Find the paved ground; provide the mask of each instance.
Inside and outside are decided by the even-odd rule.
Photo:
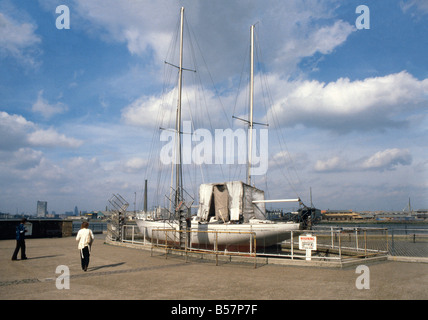
[[[369,264],[369,289],[358,289],[355,284],[358,277],[355,267],[340,269],[271,265],[261,265],[256,268],[251,264],[234,264],[222,262],[218,267],[214,262],[187,262],[181,257],[168,257],[158,254],[151,256],[149,251],[105,245],[103,235],[97,235],[92,251],[90,265],[87,272],[81,271],[79,255],[74,237],[41,239],[26,239],[28,260],[10,261],[15,245],[15,240],[0,240],[0,300],[14,299],[48,300],[101,299],[126,300],[140,299],[161,300],[270,300],[318,299],[341,300],[359,299],[374,300],[396,299],[403,300],[428,300],[428,264],[388,261]],[[70,289],[57,290],[57,279],[62,273],[56,273],[56,268],[60,265],[66,265],[70,271]]]

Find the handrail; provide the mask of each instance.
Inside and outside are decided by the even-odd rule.
[[[204,252],[216,255],[216,265],[218,265],[218,254],[227,255],[237,255],[254,256],[255,260],[255,268],[257,264],[256,239],[256,233],[248,231],[225,231],[203,230],[187,230],[167,229],[157,228],[152,230],[152,249],[154,246],[161,247],[165,246],[165,257],[167,258],[168,250],[180,251],[186,253],[186,261],[188,252]],[[218,244],[218,234],[249,234],[249,252],[244,253],[232,251],[220,251]],[[193,248],[192,246],[188,247],[188,239],[189,233],[200,233],[215,234],[215,240],[213,244],[214,250],[210,250],[198,248]],[[173,245],[169,246],[168,243],[168,232],[181,233],[186,232],[186,240],[184,248],[178,248],[179,241],[173,241]],[[166,242],[163,244],[159,244],[159,233],[165,232],[165,236],[164,240],[160,240]],[[154,244],[154,240],[156,240],[156,244]],[[155,238],[154,233],[157,233]]]

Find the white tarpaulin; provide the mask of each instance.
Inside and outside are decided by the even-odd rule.
[[[254,204],[252,201],[259,200],[264,200],[264,191],[248,185],[240,181],[211,184],[201,184],[199,191],[199,206],[198,215],[201,221],[209,221],[210,217],[215,216],[218,220],[229,221],[237,221],[242,220],[247,221],[251,218],[265,219],[265,204],[263,203]]]

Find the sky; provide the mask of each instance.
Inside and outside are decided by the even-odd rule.
[[[196,128],[236,130],[244,126],[231,116],[248,117],[248,61],[250,25],[256,25],[255,121],[269,124],[269,161],[266,175],[254,177],[253,183],[265,192],[268,199],[300,197],[308,205],[311,189],[313,205],[321,209],[383,210],[403,210],[411,198],[412,209],[428,208],[428,57],[428,3],[424,0],[359,1],[319,0],[238,0],[234,1],[162,0],[153,1],[139,0],[0,0],[0,212],[35,214],[37,201],[48,201],[48,212],[64,213],[78,207],[80,211],[104,210],[112,194],[120,194],[130,203],[130,209],[142,209],[142,194],[145,178],[149,184],[149,207],[164,201],[169,187],[169,165],[158,166],[161,127],[172,128],[176,105],[177,69],[166,63],[178,64],[176,35],[181,7],[185,7],[185,66],[198,72],[184,71],[183,117]],[[184,168],[185,187],[197,201],[197,186],[202,182],[245,181],[245,165],[207,165]],[[264,126],[256,126],[256,132],[260,133]]]

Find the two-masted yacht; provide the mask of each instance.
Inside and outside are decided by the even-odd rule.
[[[252,186],[251,175],[251,146],[248,153],[247,176],[247,182],[233,181],[201,184],[199,188],[199,202],[196,216],[191,217],[190,208],[194,203],[185,200],[185,192],[183,188],[181,162],[181,136],[182,132],[181,107],[182,76],[183,70],[183,38],[184,8],[181,9],[180,46],[180,54],[178,70],[178,97],[175,132],[177,136],[175,174],[175,195],[171,199],[172,209],[163,208],[137,215],[136,223],[146,239],[152,239],[152,241],[176,241],[179,246],[196,247],[206,246],[226,249],[238,246],[271,246],[290,238],[292,231],[297,231],[301,229],[301,223],[292,221],[282,222],[267,220],[266,215],[266,203],[275,202],[289,202],[293,201],[302,204],[299,198],[293,199],[265,200],[264,191]],[[251,138],[253,129],[254,61],[254,24],[251,28],[250,89],[250,115],[248,121],[248,133]]]

